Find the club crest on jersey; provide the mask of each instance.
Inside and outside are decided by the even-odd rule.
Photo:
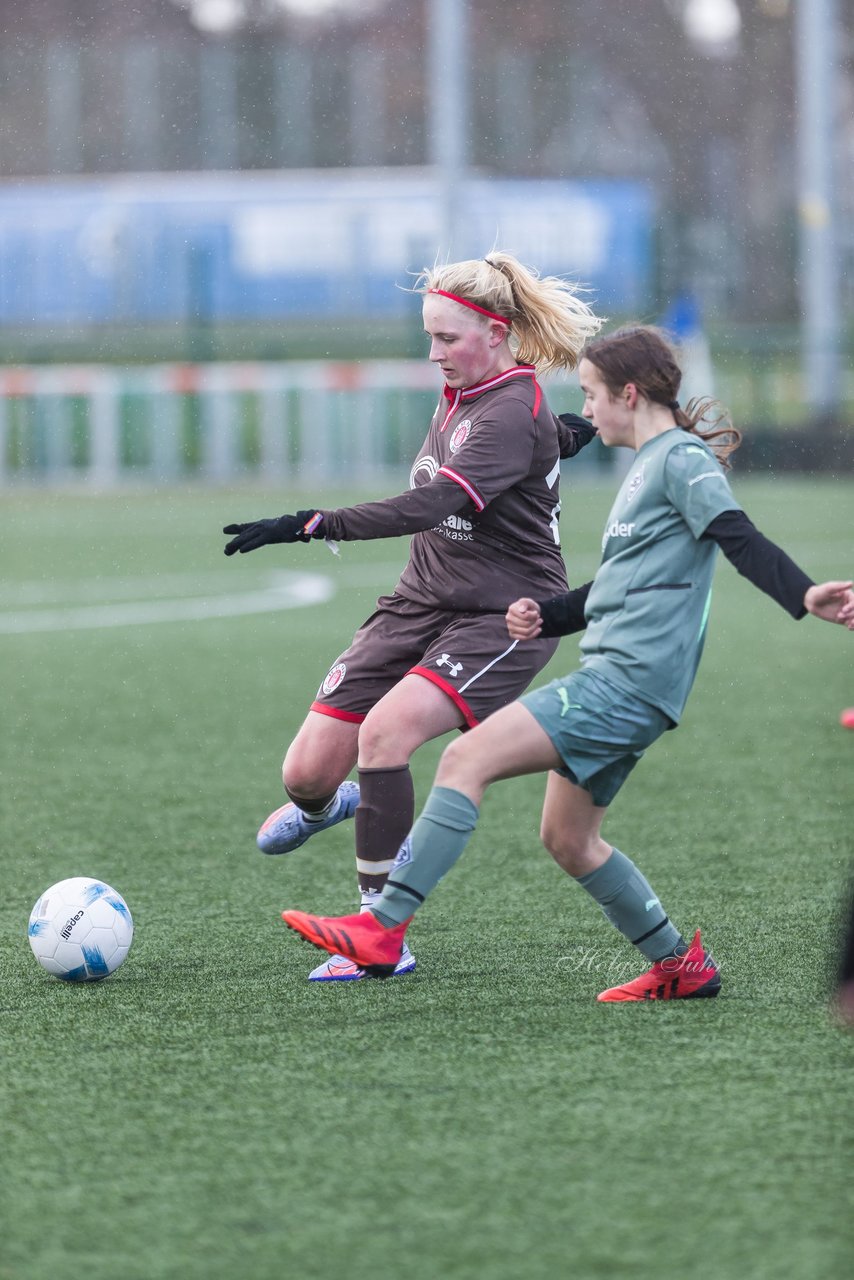
[[[472,422],[468,419],[464,419],[454,430],[449,442],[449,446],[451,453],[455,453],[464,445],[470,434],[472,426]]]
[[[642,464],[640,468],[631,478],[628,485],[626,496],[626,501],[631,502],[637,494],[645,482],[645,476],[644,474],[645,464]]]
[[[332,667],[323,681],[321,688],[321,692],[325,695],[332,693],[342,682],[346,674],[346,664],[342,662],[338,662]]]

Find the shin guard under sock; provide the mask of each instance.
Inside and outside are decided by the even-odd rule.
[[[360,798],[355,813],[355,844],[358,885],[361,893],[372,891],[379,892],[383,887],[402,843],[412,826],[414,815],[414,788],[409,766],[403,765],[392,768],[358,768]]]
[[[632,861],[618,850],[613,849],[610,857],[596,870],[576,880],[597,902],[610,922],[653,963],[671,954],[685,942],[678,929],[672,924],[651,887]]]
[[[434,787],[410,835],[402,845],[380,899],[374,911],[381,923],[391,926],[402,923],[409,918],[439,881],[459,858],[476,826],[479,811],[470,799],[462,793],[449,788]]]

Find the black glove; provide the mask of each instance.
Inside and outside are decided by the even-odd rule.
[[[574,413],[565,413],[558,415],[561,422],[567,427],[574,431],[576,446],[574,450],[569,456],[574,456],[599,434],[589,421]]]
[[[225,555],[230,556],[238,552],[242,554],[259,548],[265,545],[277,543],[310,542],[312,535],[304,531],[304,527],[315,516],[315,510],[302,510],[293,515],[287,514],[278,518],[258,520],[254,522],[239,524],[231,524],[223,528],[223,533],[236,536],[224,548]],[[313,536],[322,538],[323,534],[315,530]]]

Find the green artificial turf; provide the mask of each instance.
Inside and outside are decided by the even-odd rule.
[[[54,1274],[109,1280],[266,1280],[283,1276],[477,1280],[698,1275],[705,1280],[839,1280],[851,1274],[853,1034],[838,1029],[827,1011],[852,865],[854,735],[838,726],[839,710],[854,703],[854,635],[809,619],[796,624],[723,563],[718,570],[708,647],[682,728],[654,746],[614,805],[604,834],[639,863],[683,931],[701,925],[725,975],[719,1000],[645,1006],[598,1006],[595,993],[645,966],[538,845],[539,777],[499,784],[485,799],[481,824],[460,865],[439,887],[409,933],[419,968],[410,978],[319,987],[304,980],[319,956],[286,931],[278,914],[287,905],[335,913],[353,910],[352,825],[328,831],[288,859],[264,859],[253,843],[258,823],[281,802],[280,759],[321,678],[406,555],[403,541],[345,546],[336,560],[320,544],[223,559],[221,524],[307,505],[302,497],[249,490],[85,495],[11,492],[0,505],[0,620],[54,610],[56,630],[0,634],[0,1047],[0,1280],[41,1280]],[[49,883],[79,873],[107,879],[128,899],[137,931],[127,964],[102,984],[66,987],[37,967],[25,939],[30,906]],[[817,578],[851,573],[854,482],[736,482],[747,510]],[[330,576],[335,596],[312,608],[204,620],[74,629],[64,608],[189,594],[211,599],[256,588],[282,566]],[[563,534],[573,584],[590,577],[614,485],[565,486]],[[414,761],[418,799],[428,790],[441,745],[431,744]],[[576,665],[576,641],[565,640],[549,675]]]

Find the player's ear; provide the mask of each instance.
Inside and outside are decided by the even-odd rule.
[[[635,409],[638,398],[638,390],[636,385],[632,383],[627,383],[623,389],[623,398],[626,404],[629,409]]]
[[[491,321],[489,325],[489,346],[496,349],[505,339],[508,335],[509,330],[507,326],[497,321]]]

